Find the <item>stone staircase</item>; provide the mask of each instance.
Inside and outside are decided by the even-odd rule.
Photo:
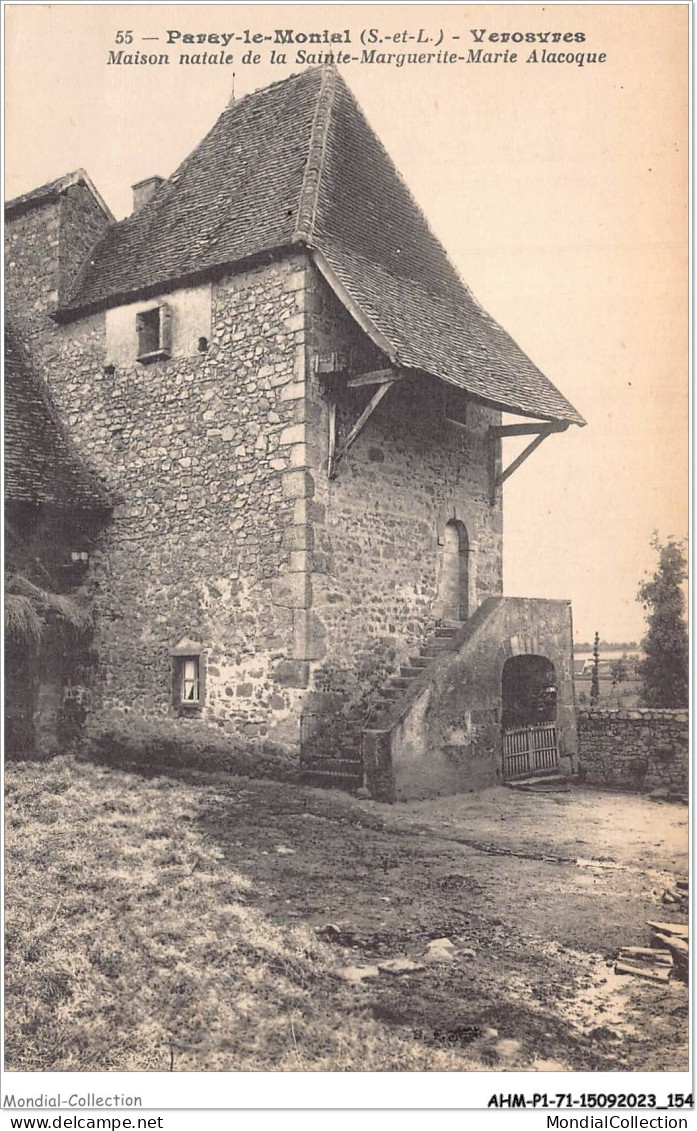
[[[464,624],[460,622],[437,622],[433,633],[429,635],[421,646],[417,655],[410,657],[408,665],[400,667],[399,675],[392,676],[378,692],[378,701],[374,706],[366,722],[366,728],[379,729],[386,725],[395,711],[395,705],[406,696],[414,681],[419,679],[432,664],[446,653],[456,651],[460,645]]]
[[[331,735],[320,734],[303,743],[301,755],[301,779],[303,784],[325,788],[334,788],[354,792],[363,785],[363,765],[361,747],[361,739],[363,720],[355,716],[344,716],[339,726],[333,727]]]
[[[412,704],[426,688],[439,682],[439,667],[446,667],[455,654],[465,649],[476,654],[481,636],[491,632],[491,623],[504,603],[504,597],[492,597],[486,599],[467,621],[438,621],[418,650],[379,690],[369,712],[360,719],[347,715],[334,722],[331,735],[319,731],[314,739],[309,736],[301,756],[302,778],[307,784],[345,789],[354,792],[364,784],[366,772],[375,779],[373,756],[365,751],[380,744],[410,711]],[[384,787],[374,780],[370,784],[372,795],[381,800],[389,799],[390,787],[388,782]]]
[[[366,728],[381,728],[395,712],[399,713],[400,703],[408,694],[413,682],[423,676],[433,663],[446,653],[457,649],[464,625],[460,622],[439,622],[407,665],[401,666],[398,675],[393,675],[378,692],[378,700],[366,717],[344,716],[340,728],[335,728],[330,741],[321,735],[316,742],[306,742],[301,757],[302,783],[327,788],[337,788],[354,792],[363,785],[362,731]]]

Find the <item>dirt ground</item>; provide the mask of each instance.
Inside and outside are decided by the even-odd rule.
[[[475,794],[387,806],[334,792],[269,781],[191,772],[128,772],[63,757],[46,764],[10,763],[6,771],[6,1067],[27,1070],[409,1070],[580,1070],[678,1071],[687,1069],[688,990],[680,980],[659,984],[613,973],[619,947],[650,944],[649,920],[683,922],[687,915],[660,899],[687,870],[688,830],[686,806],[578,787],[569,792],[531,794],[498,787]],[[399,970],[379,967],[397,958]]]
[[[517,1069],[666,1071],[687,1069],[688,991],[679,980],[660,985],[613,973],[614,959],[621,945],[650,945],[649,920],[684,922],[686,916],[661,902],[662,891],[687,873],[688,828],[686,807],[635,796],[576,787],[570,793],[528,794],[498,787],[474,794],[386,807],[372,802],[352,802],[352,814],[339,820],[322,815],[313,804],[296,813],[278,812],[266,833],[267,848],[238,859],[262,896],[264,912],[277,922],[305,920],[337,947],[337,958],[359,968],[399,954],[421,960],[429,939],[447,937],[455,944],[454,961],[403,977],[365,981],[354,989],[377,1017],[424,1040],[463,1048],[484,1060]],[[235,855],[249,844],[250,829],[241,814],[244,792],[210,811],[221,845]],[[277,855],[279,841],[294,854]],[[498,1043],[486,1032],[497,1029]]]

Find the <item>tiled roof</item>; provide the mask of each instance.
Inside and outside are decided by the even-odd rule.
[[[314,69],[240,100],[223,114],[195,150],[137,213],[114,225],[95,248],[73,296],[62,312],[78,311],[116,302],[145,289],[164,285],[291,244],[321,82],[321,70]]]
[[[84,170],[78,169],[4,203],[5,216],[9,219],[33,208],[57,199],[72,186],[82,183],[88,187],[109,220],[114,219],[112,214]]]
[[[66,187],[71,178],[71,174],[67,174],[19,196],[5,203],[5,214],[11,215],[43,203],[52,199],[56,199]]]
[[[4,429],[5,495],[7,503],[47,504],[61,509],[106,510],[113,505],[106,489],[81,461],[63,431],[45,383],[36,373],[17,333],[6,325],[5,338]]]
[[[66,319],[263,254],[301,244],[316,252],[317,263],[373,338],[398,366],[424,371],[507,410],[531,416],[584,424],[583,419],[466,288],[336,69],[318,67],[250,95],[224,112],[203,141],[137,214],[113,226],[95,248],[74,293],[59,315]]]

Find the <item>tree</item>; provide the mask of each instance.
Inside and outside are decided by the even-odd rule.
[[[647,707],[666,708],[687,707],[689,690],[689,656],[687,627],[684,614],[685,600],[682,586],[687,577],[687,563],[684,544],[671,537],[663,544],[655,533],[650,544],[658,555],[658,566],[654,574],[640,584],[637,598],[646,610],[648,630],[642,642],[645,659],[637,666],[642,683],[642,701]]]
[[[593,664],[591,680],[590,696],[590,700],[592,707],[597,704],[599,697],[599,643],[600,645],[599,633],[596,631],[594,639],[593,650]]]

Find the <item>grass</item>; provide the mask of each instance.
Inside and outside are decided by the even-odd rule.
[[[237,870],[199,823],[202,792],[214,798],[217,790],[159,776],[150,779],[64,757],[47,764],[13,763],[7,769],[6,842],[6,1068],[35,1071],[115,1070],[402,1069],[410,1070],[462,1068],[462,1057],[446,1050],[430,1049],[375,1019],[361,1004],[361,995],[335,978],[336,954],[305,925],[275,926],[255,905],[256,892],[243,869]],[[344,804],[341,799],[329,805],[335,811]]]
[[[599,697],[597,707],[604,709],[632,709],[638,706],[640,702],[641,682],[637,679],[627,679],[613,686],[611,679],[601,679],[599,681]],[[591,682],[590,677],[582,677],[575,676],[576,705],[580,708],[588,708],[590,704],[590,692]]]
[[[618,945],[643,941],[646,919],[670,916],[646,870],[576,867],[576,854],[613,860],[626,840],[617,834],[616,797],[516,795],[506,790],[412,806],[382,807],[331,791],[186,767],[122,768],[61,756],[45,763],[9,762],[6,771],[6,1067],[10,1070],[180,1070],[468,1071],[494,1067],[537,1069],[544,1065],[573,1070],[676,1070],[686,1063],[686,986],[657,987],[634,979],[618,988],[607,973]],[[455,960],[397,977],[385,974],[355,986],[339,979],[340,967],[371,965],[402,955],[422,961],[430,939],[445,935],[455,946]],[[677,832],[660,848],[655,811],[644,799],[627,799],[630,827],[651,817],[644,835],[635,831],[627,860],[661,868],[676,854]],[[583,1006],[590,992],[620,1010],[607,1037],[608,1009]]]

